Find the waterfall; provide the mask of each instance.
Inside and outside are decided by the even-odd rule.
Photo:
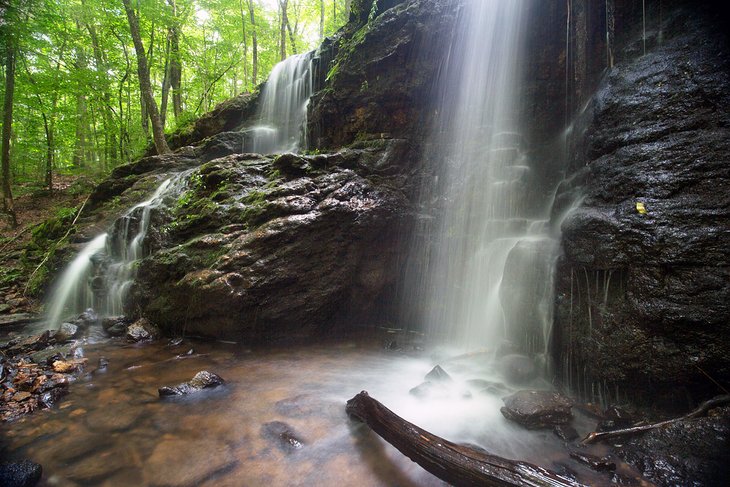
[[[537,165],[526,152],[515,87],[518,83],[521,48],[521,30],[526,2],[519,0],[468,0],[461,14],[439,82],[439,107],[429,157],[433,157],[439,170],[432,184],[423,190],[422,203],[427,207],[436,201],[436,213],[416,249],[412,251],[408,286],[412,288],[407,305],[419,308],[416,319],[434,336],[441,336],[445,342],[463,347],[497,349],[505,339],[511,343],[512,350],[532,354],[544,352],[552,318],[552,290],[551,273],[556,247],[548,222],[553,194],[539,175]]]
[[[123,313],[123,306],[126,295],[133,281],[137,262],[145,256],[144,244],[150,227],[152,212],[163,204],[166,198],[181,190],[190,171],[186,171],[165,179],[157,188],[150,198],[135,205],[120,218],[115,221],[111,229],[91,240],[68,266],[57,283],[48,304],[48,321],[52,326],[60,324],[65,315],[80,312],[88,308],[93,308],[102,316],[118,315]]]
[[[271,153],[296,152],[306,138],[304,132],[306,125],[306,115],[308,102],[313,90],[313,62],[315,51],[291,56],[274,67],[260,93],[257,125],[245,129],[244,150],[259,153]]]

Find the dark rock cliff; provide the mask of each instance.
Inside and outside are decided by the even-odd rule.
[[[583,394],[615,392],[654,399],[698,400],[730,382],[730,310],[728,153],[729,61],[725,29],[709,7],[679,1],[647,3],[647,36],[642,35],[641,1],[592,2],[574,0],[568,13],[565,2],[536,2],[528,23],[519,116],[527,121],[525,150],[542,163],[547,188],[566,178],[556,199],[556,216],[579,194],[585,199],[563,224],[563,254],[557,266],[554,346],[556,369],[570,386]],[[395,297],[405,252],[403,243],[413,222],[419,180],[432,174],[427,135],[434,112],[433,89],[459,13],[459,0],[378,1],[354,1],[351,23],[320,50],[316,92],[308,106],[308,148],[330,154],[273,157],[239,154],[242,143],[240,129],[255,112],[256,96],[233,99],[174,138],[175,154],[149,157],[119,169],[95,191],[77,241],[105,228],[122,211],[151,193],[166,174],[193,168],[186,190],[156,220],[146,246],[155,253],[141,264],[128,311],[147,316],[169,331],[263,340],[323,333],[349,323],[372,323],[395,320]],[[565,169],[561,133],[576,112],[582,114],[573,126],[569,168]],[[636,203],[643,203],[647,213],[638,213]]]
[[[653,406],[687,408],[687,403],[721,391],[719,384],[730,385],[730,164],[730,53],[726,31],[713,10],[693,4],[664,12],[663,22],[651,35],[651,48],[646,55],[632,59],[630,49],[636,50],[636,44],[628,44],[624,57],[607,75],[577,127],[585,128],[574,163],[579,172],[573,182],[585,199],[563,224],[563,255],[557,268],[556,295],[556,353],[567,383],[587,395],[601,391],[605,398],[627,396]]]

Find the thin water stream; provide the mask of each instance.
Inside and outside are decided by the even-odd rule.
[[[0,428],[7,449],[15,455],[27,457],[44,465],[43,486],[103,485],[108,486],[177,485],[229,486],[258,485],[283,486],[431,486],[446,485],[420,468],[363,426],[346,417],[344,403],[363,389],[401,416],[449,440],[476,445],[503,456],[529,461],[553,469],[566,465],[594,485],[607,478],[595,476],[570,459],[562,442],[549,431],[531,432],[507,421],[499,411],[502,393],[469,392],[468,379],[500,380],[476,361],[469,358],[450,360],[440,354],[390,351],[369,340],[358,339],[282,349],[250,350],[235,344],[187,341],[170,348],[164,341],[140,346],[111,341],[84,346],[84,352],[89,359],[88,373],[71,386],[70,394],[54,409],[41,411]],[[201,369],[215,372],[226,380],[225,386],[182,399],[160,400],[157,388],[185,382]],[[439,362],[456,381],[454,389],[422,399],[408,392]],[[280,423],[285,423],[301,443],[282,442],[275,432]],[[105,370],[94,369],[101,356],[109,362]],[[589,431],[591,423],[578,423],[582,433]]]

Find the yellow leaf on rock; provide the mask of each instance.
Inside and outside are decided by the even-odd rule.
[[[636,209],[638,212],[638,213],[642,215],[647,214],[647,210],[644,203],[642,202],[637,202],[636,205]]]

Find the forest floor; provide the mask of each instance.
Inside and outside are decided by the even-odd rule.
[[[63,209],[78,208],[86,198],[94,183],[85,177],[72,175],[56,175],[52,191],[28,186],[18,186],[14,188],[15,197],[14,202],[18,226],[13,228],[8,217],[0,214],[0,314],[34,312],[41,308],[38,300],[26,294],[26,284],[36,264],[23,258],[24,252],[33,235],[33,229],[56,215]]]

